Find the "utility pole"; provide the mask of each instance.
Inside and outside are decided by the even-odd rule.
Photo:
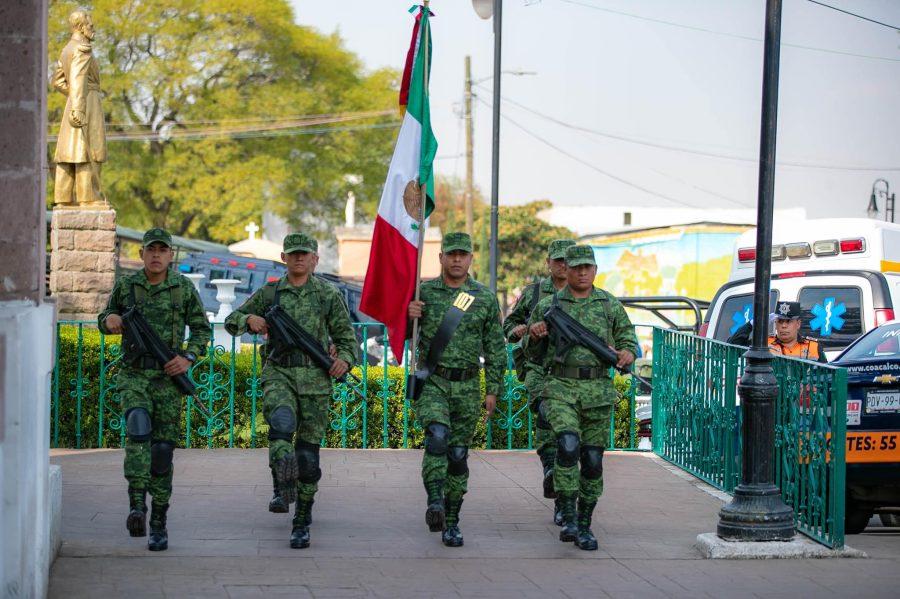
[[[489,258],[490,282],[490,290],[496,294],[497,290],[498,245],[499,181],[500,139],[500,111],[501,89],[501,52],[502,14],[503,0],[493,0],[494,47],[493,82],[492,131],[492,173],[490,223],[490,254]]]
[[[473,210],[474,192],[473,169],[473,143],[472,84],[471,57],[467,55],[465,59],[465,87],[464,110],[466,145],[466,177],[465,200],[465,217],[466,231],[472,238],[474,222]]]

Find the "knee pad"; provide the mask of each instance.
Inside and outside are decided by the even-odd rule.
[[[463,446],[451,446],[448,450],[448,460],[447,473],[450,475],[460,476],[468,474],[469,470],[467,464],[468,448]]]
[[[545,430],[549,430],[552,428],[549,421],[547,415],[546,400],[540,400],[538,404],[537,415],[537,427]]]
[[[150,440],[152,431],[150,415],[146,408],[140,407],[129,409],[125,414],[126,424],[126,433],[131,440],[137,442],[145,442]]]
[[[603,470],[602,461],[605,448],[597,446],[583,446],[580,451],[581,455],[581,474],[584,478],[591,479],[598,479],[602,476]]]
[[[424,446],[427,453],[433,455],[446,455],[448,448],[450,430],[446,425],[439,423],[431,423],[426,426]]]
[[[320,445],[299,441],[297,441],[295,452],[298,464],[298,480],[302,483],[310,484],[315,483],[321,479],[321,472],[319,459]]]
[[[174,443],[167,441],[157,441],[152,444],[150,449],[151,457],[151,473],[158,476],[168,474],[172,467],[174,450]]]
[[[273,410],[269,418],[269,423],[270,427],[268,437],[270,440],[279,439],[290,441],[296,429],[296,417],[293,410],[286,406],[279,406]]]
[[[557,465],[564,467],[569,467],[577,465],[579,459],[580,439],[577,433],[570,431],[563,431],[557,437]]]

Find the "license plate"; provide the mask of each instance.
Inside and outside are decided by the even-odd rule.
[[[869,392],[866,396],[866,413],[891,412],[895,412],[900,410],[900,392]]]

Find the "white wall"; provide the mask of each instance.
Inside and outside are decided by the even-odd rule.
[[[55,317],[53,304],[43,304],[36,307],[29,301],[0,302],[0,460],[0,577],[0,593],[5,597],[41,598],[46,595],[50,565],[57,549],[58,531],[51,533],[53,518],[59,525],[58,513],[60,486],[57,478],[52,497],[49,476],[48,446],[49,442],[50,376],[52,368]]]

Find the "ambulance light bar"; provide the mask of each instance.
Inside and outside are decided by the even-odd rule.
[[[864,238],[852,238],[854,239],[830,240],[822,240],[816,241],[811,245],[806,242],[800,242],[781,245],[772,245],[771,261],[780,261],[786,258],[795,259],[809,258],[814,254],[821,257],[834,256],[841,254],[860,253],[866,251],[866,242]],[[738,248],[738,261],[742,263],[750,263],[756,260],[756,249],[752,247]]]

